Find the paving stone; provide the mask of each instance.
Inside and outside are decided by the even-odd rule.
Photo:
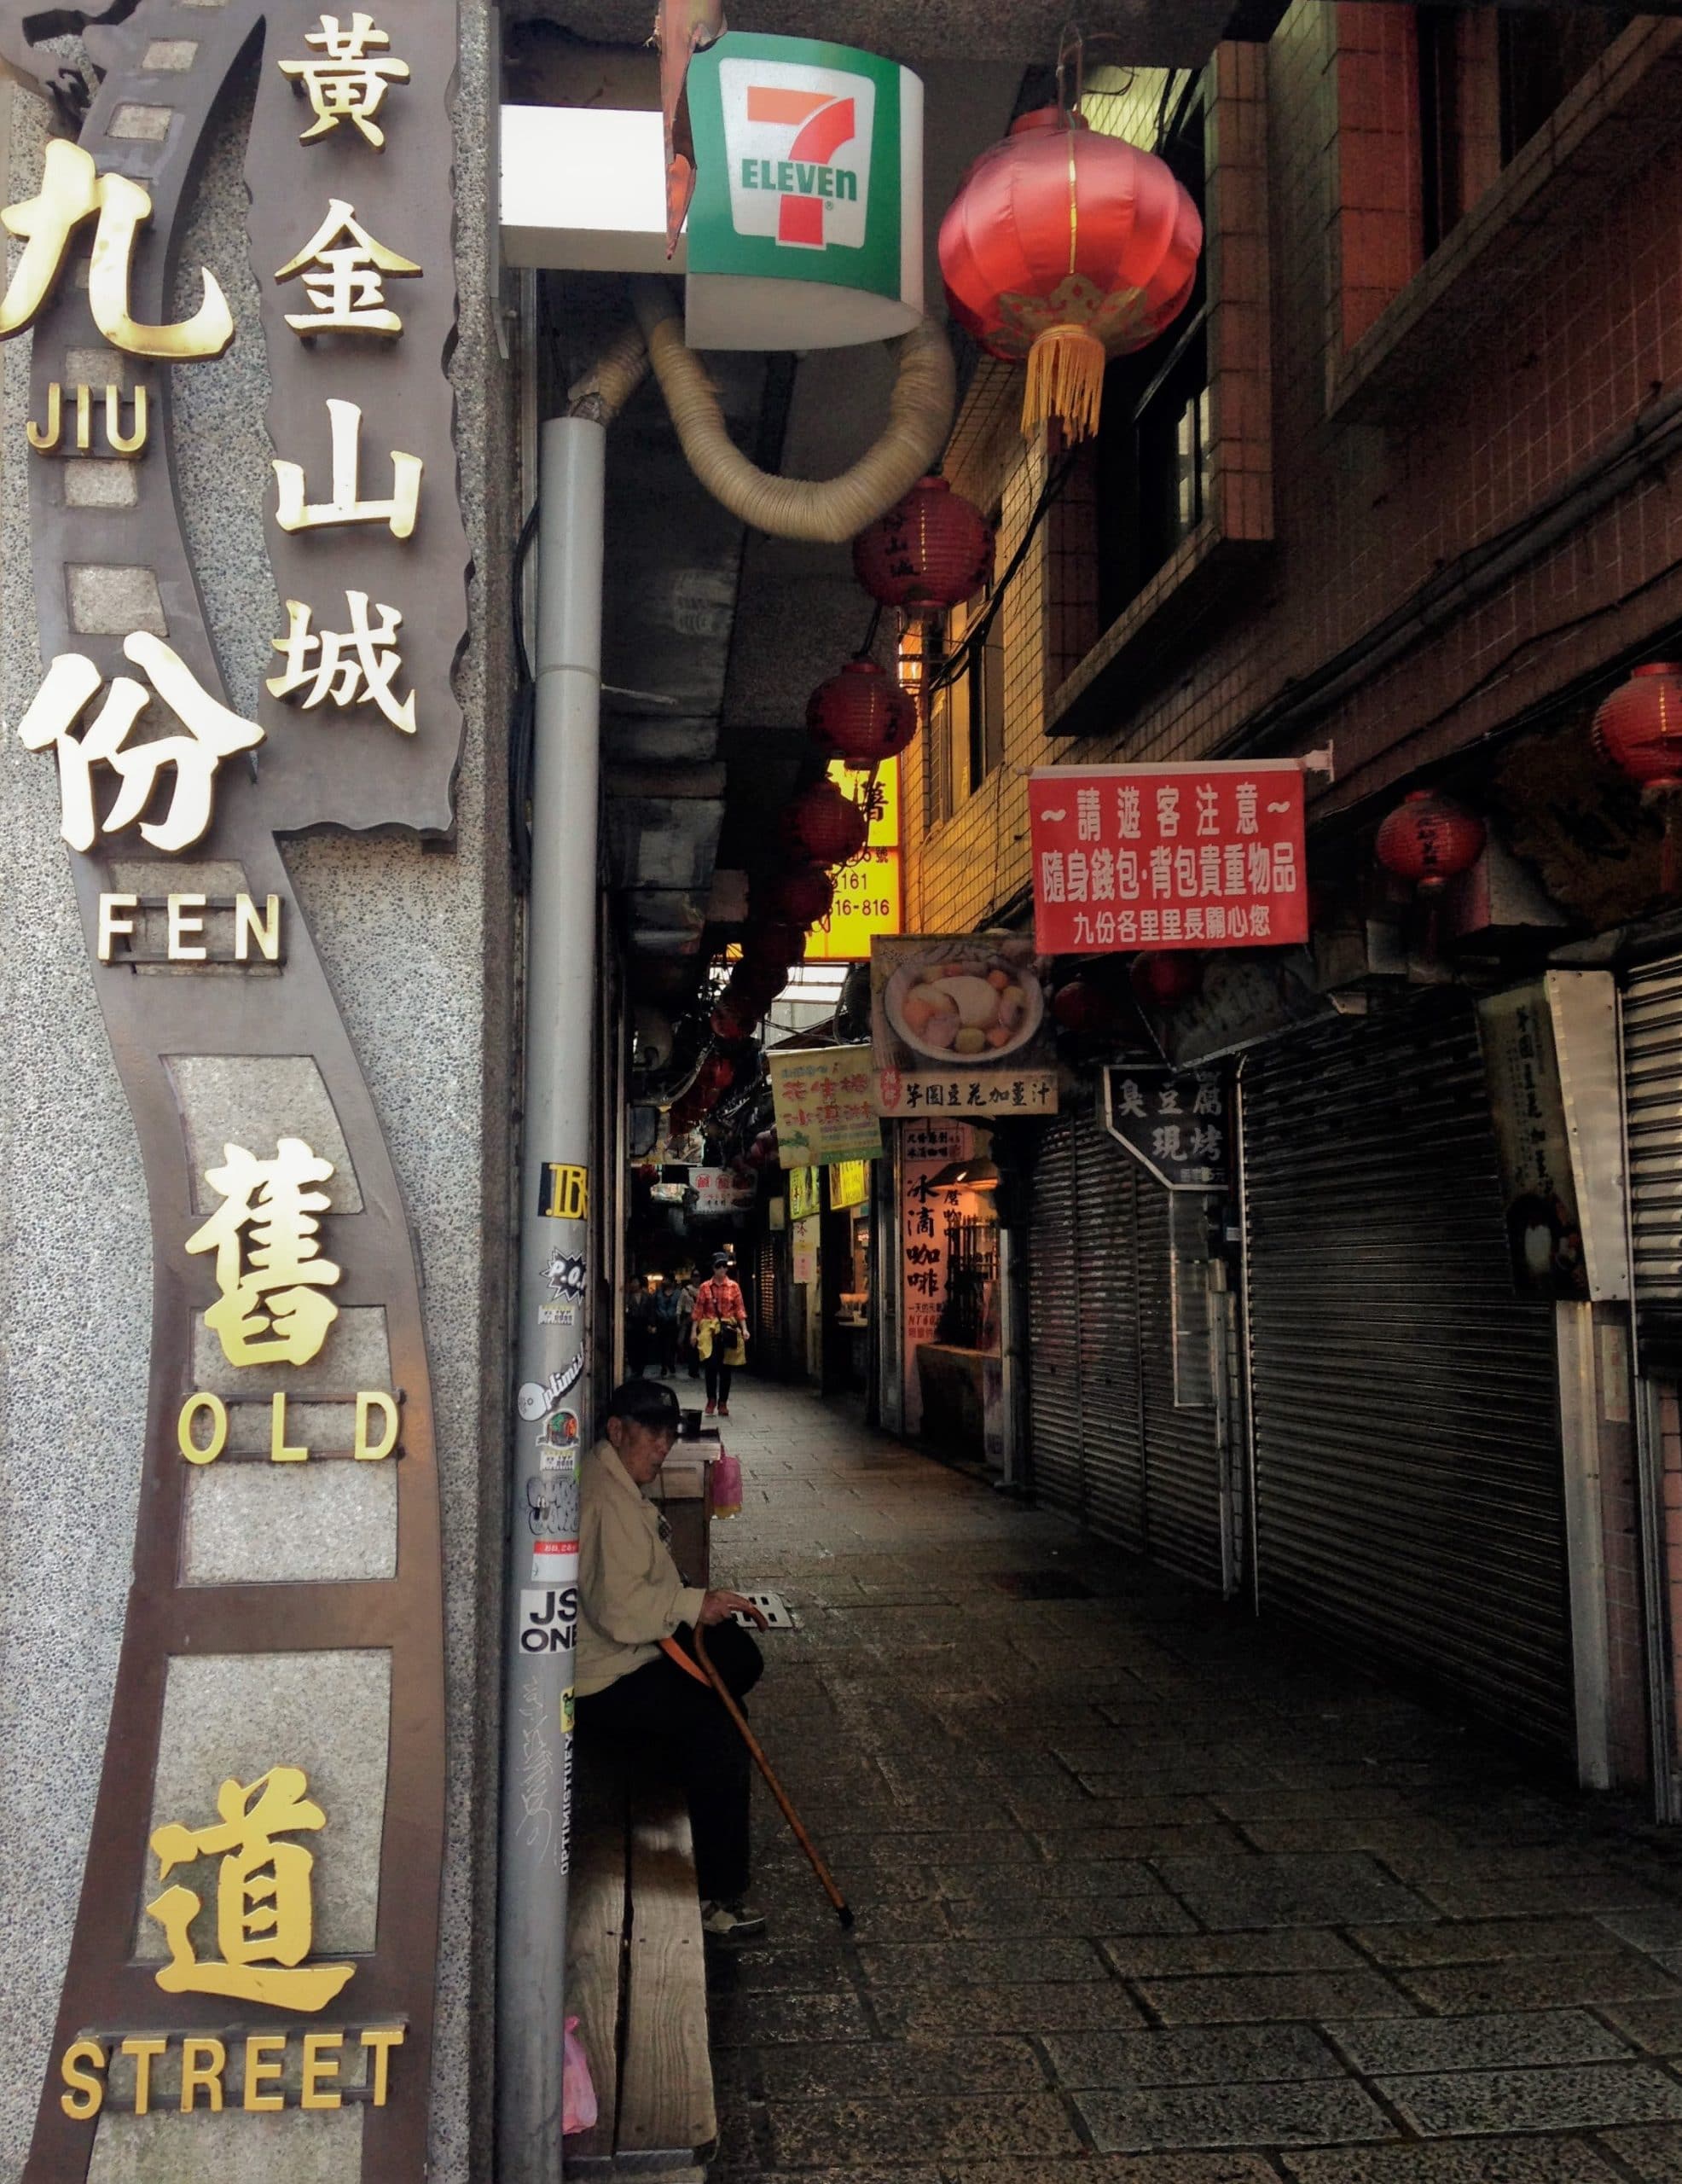
[[[1453,1879],[1424,1876],[1413,1884],[1421,1897],[1447,1917],[1470,1919],[1519,1917],[1534,1914],[1583,1914],[1623,1908],[1658,1908],[1668,1901],[1648,1884],[1615,1874],[1558,1875],[1540,1878]]]
[[[1284,2152],[1279,2159],[1285,2174],[1299,2184],[1610,2184],[1616,2173],[1587,2142],[1575,2139],[1511,2140],[1481,2140],[1460,2144],[1307,2152]]]
[[[768,2102],[766,2111],[774,2160],[798,2169],[855,2162],[934,2160],[942,2164],[1012,2155],[1079,2154],[1083,2146],[1061,2100],[1053,2094],[1028,2094],[988,2099]]]
[[[1601,1913],[1595,1922],[1624,1943],[1644,1951],[1673,1953],[1682,1949],[1682,1905]]]
[[[932,1868],[931,1876],[935,1890],[943,1897],[958,1901],[1046,1897],[1097,1896],[1102,1899],[1162,1893],[1162,1883],[1143,1861],[1112,1861],[1089,1864],[1032,1865],[990,1870],[975,1866],[947,1866]]]
[[[1401,1972],[1395,1975],[1400,1987],[1436,2013],[1455,2013],[1592,2006],[1607,2001],[1682,1994],[1677,1982],[1651,1960],[1628,1952],[1619,1955],[1526,1960],[1498,1965]]]
[[[1682,2118],[1682,2084],[1653,2063],[1633,2062],[1530,2070],[1458,2071],[1374,2079],[1375,2083],[1412,2127],[1426,2135],[1580,2129]]]
[[[1106,1823],[1082,1828],[1036,1827],[1032,1833],[1044,1856],[1054,1862],[1149,1859],[1174,1855],[1200,1857],[1250,1855],[1250,1846],[1232,1826],[1213,1821],[1204,1826],[1150,1824],[1111,1826]]]
[[[869,1999],[869,2009],[885,2033],[896,2036],[1055,2032],[1142,2026],[1146,2021],[1141,2009],[1118,1982],[1073,1982],[1012,1987],[878,1990]]]
[[[1179,1937],[1115,1938],[1104,1943],[1102,1954],[1123,1978],[1177,1977],[1203,1974],[1366,1969],[1365,1960],[1343,1937],[1325,1930],[1297,1928]]]
[[[1376,1972],[1289,1973],[1239,1978],[1140,1981],[1136,1990],[1148,2008],[1165,2024],[1227,2024],[1350,2016],[1394,2017],[1406,2000]]]
[[[942,2171],[942,2184],[1279,2184],[1279,2171],[1254,2154],[1191,2152],[1151,2155],[1088,2157],[1077,2162],[1029,2160],[1001,2164],[984,2162]]]
[[[1094,1945],[1082,1940],[1053,1938],[861,1947],[859,1955],[866,1978],[874,1986],[958,1987],[1014,1981],[1024,1983],[1103,1980],[1110,1975]]]
[[[1337,2055],[1308,2025],[1284,2024],[1109,2034],[1051,2035],[1044,2042],[1059,2084],[1079,2090],[1308,2080],[1345,2075]]]
[[[1372,1852],[1388,1864],[1434,1844],[1447,1849],[1457,1840],[1448,1830],[1431,1822],[1414,1819],[1397,1820],[1380,1815],[1365,1817],[1302,1819],[1283,1821],[1250,1821],[1241,1823],[1241,1833],[1261,1853]]]
[[[1364,2089],[1347,2079],[1305,2082],[1143,2088],[1131,2092],[1080,2092],[1073,2099],[1100,2151],[1142,2151],[1157,2147],[1317,2144],[1381,2140],[1396,2135],[1395,2127]]]
[[[734,2078],[756,2099],[774,2100],[938,2096],[1045,2090],[1046,2073],[1025,2038],[970,2038],[959,2041],[906,2040],[780,2045],[734,2057]]]
[[[1034,1896],[955,1902],[943,1907],[953,1932],[970,1939],[1014,1935],[1078,1936],[1189,1933],[1196,1931],[1194,1920],[1174,1898],[1160,1890],[1153,1896],[1129,1894],[1111,1898],[1086,1895],[1071,1897]]]
[[[1682,2056],[1682,1993],[1676,1996],[1613,2002],[1601,2005],[1604,2015],[1635,2045],[1651,2053]]]
[[[1218,1928],[1403,1921],[1418,1920],[1425,1908],[1416,1896],[1396,1882],[1372,1859],[1356,1853],[1320,1856],[1257,1856],[1248,1860],[1163,1857],[1154,1862],[1163,1879],[1204,1923]]]
[[[1609,2132],[1601,2143],[1627,2166],[1628,2170],[1645,2184],[1682,2184],[1682,2130],[1673,2126],[1665,2126],[1654,2129],[1622,2129]]]
[[[1323,2029],[1360,2070],[1369,2074],[1517,2068],[1629,2059],[1629,2045],[1586,2011],[1562,2010],[1436,2018],[1368,2019],[1327,2024]]]
[[[1419,1926],[1392,1926],[1356,1930],[1353,1937],[1366,1952],[1383,1965],[1408,1967],[1499,1962],[1516,1959],[1566,1957],[1608,1952],[1604,1930],[1592,1918],[1441,1922]]]
[[[838,1942],[827,1947],[814,1945],[738,1947],[710,1949],[707,1959],[709,1991],[723,1994],[778,1991],[817,1995],[851,1989],[853,1982],[850,1966]]]

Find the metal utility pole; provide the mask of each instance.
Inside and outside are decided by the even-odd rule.
[[[517,1356],[507,1587],[496,2048],[499,2184],[559,2184],[562,2175],[562,2078],[574,1658],[577,1619],[578,1463],[591,1438],[587,1312],[589,1189],[606,1188],[606,1178],[589,1176],[594,1068],[600,675],[606,424],[576,415],[543,424],[540,445],[532,865],[530,885]]]

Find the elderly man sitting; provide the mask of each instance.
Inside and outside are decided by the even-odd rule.
[[[758,1679],[763,1664],[754,1640],[730,1618],[736,1611],[754,1612],[736,1592],[687,1587],[668,1549],[663,1518],[641,1490],[655,1478],[677,1435],[681,1413],[676,1392],[666,1384],[633,1379],[615,1391],[607,1405],[605,1435],[580,1465],[580,1606],[577,1660],[577,1722],[582,1736],[612,1746],[638,1762],[652,1759],[682,1780],[690,1813],[704,1931],[715,1938],[740,1941],[763,1932],[765,1920],[743,1907],[750,1874],[750,1757],[722,1703],[697,1667],[692,1674],[661,1647],[669,1640],[692,1655],[693,1628],[705,1627],[712,1664],[738,1701]]]

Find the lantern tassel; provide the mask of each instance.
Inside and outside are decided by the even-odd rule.
[[[1103,343],[1085,327],[1067,323],[1053,326],[1035,339],[1029,352],[1023,418],[1024,437],[1035,439],[1052,418],[1058,419],[1069,442],[1076,442],[1097,433],[1107,355]]]

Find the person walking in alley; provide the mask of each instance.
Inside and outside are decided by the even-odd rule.
[[[692,1380],[699,1376],[699,1367],[694,1344],[694,1320],[697,1285],[692,1275],[686,1274],[679,1287],[679,1352],[687,1367],[687,1375]]]
[[[673,1275],[665,1274],[653,1300],[655,1348],[659,1378],[670,1380],[676,1370],[680,1333],[681,1293]]]
[[[728,1256],[721,1252],[714,1256],[711,1277],[698,1291],[694,1315],[695,1342],[705,1371],[707,1414],[728,1416],[732,1371],[745,1362],[745,1305],[741,1289],[730,1273]]]
[[[692,1653],[694,1629],[705,1628],[711,1664],[738,1703],[759,1679],[763,1662],[752,1637],[730,1618],[751,1606],[736,1592],[686,1586],[664,1541],[663,1519],[642,1491],[657,1475],[679,1432],[680,1410],[676,1391],[656,1381],[633,1379],[615,1390],[606,1407],[605,1434],[580,1467],[579,1607],[577,1662],[577,1724],[582,1738],[612,1747],[639,1763],[664,1763],[682,1780],[690,1814],[704,1931],[716,1939],[742,1940],[762,1934],[767,1921],[743,1904],[750,1878],[750,1755],[716,1693],[670,1658],[661,1643],[670,1639]]]
[[[624,1355],[627,1374],[639,1379],[645,1371],[654,1336],[653,1303],[644,1281],[634,1276],[626,1284],[624,1308]]]

